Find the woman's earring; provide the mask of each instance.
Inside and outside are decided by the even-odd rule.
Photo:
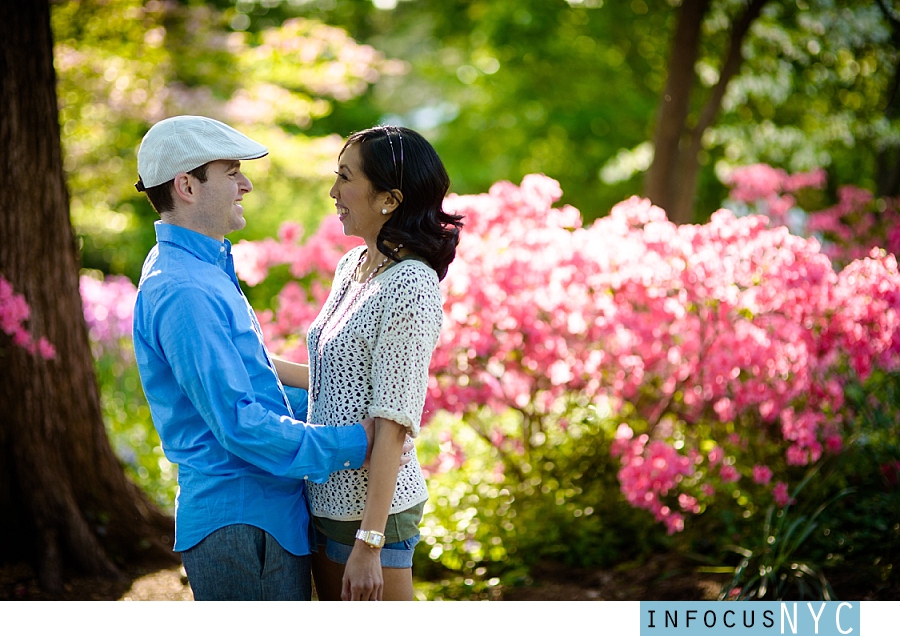
[[[383,208],[381,212],[383,215],[387,215],[388,214],[388,210],[385,208]]]

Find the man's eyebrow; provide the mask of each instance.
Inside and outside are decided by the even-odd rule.
[[[240,168],[241,162],[238,160],[232,160],[228,165],[226,169],[226,170],[230,170],[235,167]]]

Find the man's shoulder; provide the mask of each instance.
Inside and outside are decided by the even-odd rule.
[[[198,264],[187,264],[177,259],[167,259],[163,255],[144,271],[138,290],[138,302],[142,303],[146,311],[158,311],[166,307],[179,311],[190,309],[191,313],[203,312],[202,306],[217,312],[226,307],[234,307],[240,296],[231,284],[226,285],[214,274],[217,268],[207,271]]]
[[[178,286],[182,285],[190,287],[195,285],[206,286],[215,280],[210,274],[220,270],[212,264],[206,263],[177,248],[163,244],[157,244],[150,252],[144,262],[141,278],[141,288],[146,285],[155,286]]]

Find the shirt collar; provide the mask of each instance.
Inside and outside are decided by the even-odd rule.
[[[189,229],[159,221],[155,221],[155,228],[158,243],[167,242],[178,246],[201,260],[221,267],[224,261],[231,252],[231,242],[227,239],[220,241]]]

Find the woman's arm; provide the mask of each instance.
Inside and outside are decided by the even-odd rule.
[[[285,385],[309,390],[309,365],[297,363],[273,356],[273,362],[280,381]]]
[[[428,268],[415,263],[394,272],[390,279],[391,286],[382,289],[386,296],[378,340],[374,350],[372,372],[373,400],[368,406],[368,413],[375,417],[376,428],[369,468],[366,500],[361,526],[363,530],[384,532],[395,491],[403,442],[408,433],[417,434],[428,386],[428,370],[432,352],[438,339],[442,322],[442,302],[437,275]],[[384,593],[384,579],[380,551],[357,539],[345,568],[341,597],[346,600],[382,600]]]
[[[395,490],[407,429],[394,421],[382,418],[375,418],[375,435],[369,467],[366,501],[361,524],[362,529],[384,533]],[[381,548],[373,548],[357,539],[345,568],[342,587],[342,600],[382,600],[383,590],[383,576],[380,556]]]

